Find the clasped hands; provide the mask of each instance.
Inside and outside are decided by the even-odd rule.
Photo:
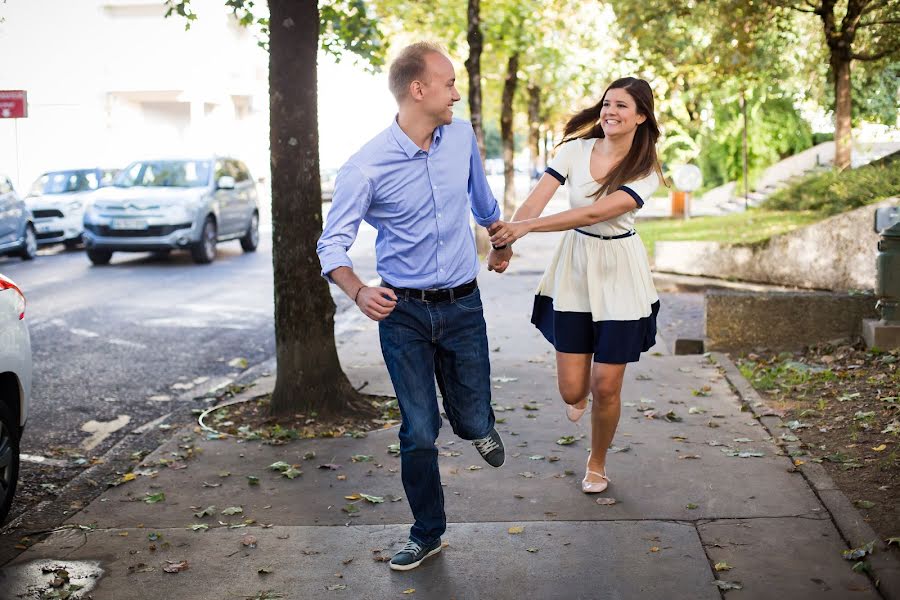
[[[490,240],[493,247],[504,246],[499,249],[495,248],[491,250],[488,259],[488,270],[502,273],[508,268],[510,260],[512,256],[512,249],[510,244],[524,236],[528,233],[527,225],[523,222],[509,222],[497,221],[488,227],[488,232],[491,236]]]

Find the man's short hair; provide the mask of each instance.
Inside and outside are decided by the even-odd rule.
[[[389,70],[389,89],[399,103],[408,94],[409,86],[413,81],[422,79],[426,73],[426,66],[425,57],[430,53],[444,54],[443,48],[437,44],[431,42],[421,41],[405,47],[391,64]]]

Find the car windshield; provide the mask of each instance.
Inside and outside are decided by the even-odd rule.
[[[120,173],[114,184],[119,187],[132,187],[136,186],[151,187],[203,187],[208,185],[211,169],[210,161],[187,160],[160,161],[138,162],[133,164]]]
[[[50,172],[44,174],[35,181],[31,190],[31,195],[61,194],[94,190],[100,187],[96,170],[74,170],[70,171]]]

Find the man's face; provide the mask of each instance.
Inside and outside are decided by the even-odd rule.
[[[426,75],[421,87],[421,106],[426,115],[433,117],[439,124],[451,124],[453,116],[453,104],[461,99],[455,85],[455,71],[450,60],[441,54],[432,52],[425,56],[426,66]]]

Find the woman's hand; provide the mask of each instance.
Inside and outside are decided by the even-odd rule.
[[[505,222],[499,221],[494,225],[498,225],[494,230],[491,239],[491,243],[496,246],[500,246],[510,244],[530,233],[530,220],[525,221]]]

